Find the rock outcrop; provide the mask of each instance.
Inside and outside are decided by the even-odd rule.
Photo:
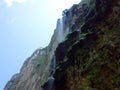
[[[54,33],[50,43],[46,48],[36,50],[31,57],[26,60],[20,72],[12,77],[12,78],[7,84],[4,90],[60,90],[120,90],[120,0],[82,0],[80,4],[75,4],[69,9],[65,9],[67,10],[63,11],[63,15],[62,19],[58,19],[57,26]]]
[[[65,13],[69,15],[70,15],[71,22],[69,22],[71,26],[71,30],[72,32],[68,34],[65,41],[59,44],[56,50],[55,54],[57,62],[57,66],[56,71],[54,75],[55,79],[55,90],[120,90],[120,1],[118,0],[84,0],[80,3],[82,4],[75,5],[70,9],[71,10]],[[67,13],[72,13],[72,15]]]

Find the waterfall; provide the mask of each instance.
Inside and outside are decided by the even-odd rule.
[[[52,68],[51,66],[52,69],[50,77],[48,81],[45,86],[44,90],[54,90],[54,84],[55,78],[53,76],[55,72],[56,68],[56,62],[55,55],[52,62]]]
[[[56,59],[54,55],[53,64],[53,75],[55,73],[56,65]]]
[[[59,19],[58,24],[58,28],[57,26],[58,30],[58,41],[62,41],[63,39],[63,23],[62,19]]]
[[[67,19],[67,17],[63,17],[57,21],[57,25],[56,30],[57,28],[57,34],[56,34],[58,42],[59,43],[63,40],[64,40],[67,35],[69,32],[69,23]],[[54,90],[54,85],[55,79],[53,75],[54,75],[56,68],[56,59],[54,55],[51,66],[51,72],[50,77],[48,81],[45,86],[44,90]]]
[[[65,38],[69,32],[69,23],[67,19],[67,17],[62,17],[62,18],[58,20],[57,25],[57,29],[58,33],[57,38],[59,42],[60,42],[65,39]]]

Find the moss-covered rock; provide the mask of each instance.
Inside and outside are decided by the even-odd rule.
[[[76,20],[75,20],[77,23],[73,25],[71,29],[74,31],[75,30],[79,29],[81,30],[80,37],[74,40],[74,38],[68,38],[69,42],[73,40],[73,43],[68,45],[67,44],[66,42],[61,43],[62,45],[59,45],[56,50],[56,57],[58,61],[58,65],[59,67],[56,71],[55,75],[56,85],[56,90],[119,90],[120,88],[120,16],[119,18],[120,12],[120,1],[118,0],[104,0],[106,1],[100,0],[86,0],[87,3],[83,4],[83,6],[88,8],[88,11],[86,15],[82,17],[83,21],[79,21],[78,17],[79,18],[81,19],[82,18],[78,16]],[[71,9],[75,12],[75,9],[80,5],[78,5]],[[65,48],[60,48],[63,44]],[[64,51],[64,49],[67,51],[64,53],[60,51]],[[72,13],[74,14],[78,14],[80,13]],[[89,29],[90,33],[87,33]],[[81,38],[83,34],[84,38]],[[81,23],[83,23],[84,22],[83,26]]]

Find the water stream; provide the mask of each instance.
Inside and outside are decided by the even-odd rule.
[[[51,72],[50,77],[44,89],[45,90],[54,90],[54,83],[55,79],[53,75],[54,75],[56,68],[56,62],[55,55],[52,62],[52,64],[51,68],[52,68]]]
[[[63,35],[63,20],[61,18],[58,22],[58,28],[57,26],[58,32],[58,41],[62,42],[60,41],[62,41],[64,36]]]
[[[62,17],[64,18],[58,20],[57,28],[58,32],[58,36],[57,37],[59,42],[63,41],[69,32],[69,25],[66,17]]]
[[[57,31],[57,38],[58,42],[59,42],[63,41],[69,32],[69,26],[67,21],[65,20],[67,20],[64,16],[64,18],[58,20],[57,25],[57,29],[56,27]],[[50,77],[46,85],[44,90],[54,90],[54,84],[55,80],[54,75],[56,68],[56,59],[54,55],[52,62],[51,71]]]

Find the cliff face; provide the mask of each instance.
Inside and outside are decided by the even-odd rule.
[[[4,90],[38,90],[38,88],[40,88],[38,83],[43,83],[40,81],[44,79],[42,78],[46,79],[47,75],[46,77],[46,73],[48,73],[48,71],[46,71],[47,67],[45,65],[45,61],[46,63],[48,59],[47,60],[46,55],[48,58],[47,50],[47,48],[40,50],[36,50],[31,57],[28,58],[25,62],[22,68],[21,69],[20,73],[13,76],[11,80],[9,81]],[[45,69],[44,71],[42,70]]]
[[[57,26],[54,33],[50,43],[46,48],[36,50],[31,57],[26,60],[20,72],[12,77],[12,78],[7,84],[4,90],[41,90],[42,88],[45,90],[120,90],[120,1],[118,0],[82,0],[81,3],[73,5],[69,10],[67,10],[63,11],[63,15],[62,19],[58,19]]]
[[[71,17],[70,18],[71,30],[72,32],[68,34],[65,41],[59,44],[56,50],[55,54],[57,62],[57,66],[56,71],[54,75],[55,79],[55,90],[120,90],[120,1],[118,0],[83,0],[81,4],[73,6],[70,11],[67,11],[66,14],[71,15],[67,13],[72,13]],[[71,23],[75,23],[72,25]]]

